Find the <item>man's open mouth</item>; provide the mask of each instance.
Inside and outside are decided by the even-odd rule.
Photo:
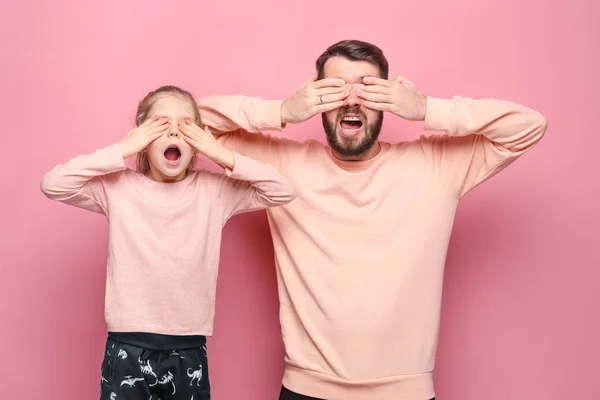
[[[340,121],[340,131],[343,136],[347,136],[349,137],[356,136],[359,132],[363,124],[361,117],[357,115],[345,115]]]

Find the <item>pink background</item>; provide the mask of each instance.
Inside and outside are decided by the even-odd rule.
[[[541,144],[508,170],[471,193],[460,206],[448,260],[436,381],[439,400],[563,400],[597,398],[600,348],[600,256],[598,250],[600,113],[598,109],[600,28],[598,3],[589,0],[423,1],[190,1],[26,1],[3,2],[0,10],[2,147],[0,175],[2,220],[0,300],[0,398],[5,399],[81,400],[97,398],[104,335],[103,308],[107,226],[103,217],[46,200],[38,188],[42,175],[56,164],[119,140],[131,127],[137,101],[148,91],[162,84],[178,84],[198,94],[237,93],[274,98],[288,97],[312,72],[315,58],[330,44],[341,39],[359,38],[382,46],[390,61],[392,75],[401,74],[417,83],[425,94],[444,98],[452,95],[500,97],[520,102],[542,111],[549,119],[549,132]],[[272,249],[264,212],[234,218],[225,228],[215,334],[209,345],[214,399],[276,400],[283,370]],[[422,125],[386,117],[383,139],[394,141],[417,137]],[[325,138],[318,117],[305,124],[291,127],[285,134],[295,138]]]

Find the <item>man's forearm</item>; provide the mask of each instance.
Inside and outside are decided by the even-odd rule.
[[[266,130],[280,131],[283,129],[282,116],[282,105],[283,101],[275,100],[267,100],[257,97],[248,97],[240,95],[215,95],[204,97],[197,99],[201,117],[202,124],[220,132],[229,132],[241,129],[251,132],[258,132]]]
[[[520,152],[532,147],[543,137],[547,127],[547,123],[545,117],[536,111],[515,103],[503,100],[489,99],[476,100],[457,96],[452,99],[441,99],[429,98],[425,120],[425,129],[445,131],[451,136],[465,136],[475,134],[484,136],[489,140],[513,152]]]

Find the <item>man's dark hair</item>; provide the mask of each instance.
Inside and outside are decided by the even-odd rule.
[[[343,57],[349,60],[356,61],[366,61],[378,67],[380,72],[380,78],[388,79],[389,69],[389,64],[381,49],[374,45],[366,42],[355,40],[344,40],[330,46],[316,61],[316,68],[318,72],[318,79],[322,79],[325,64],[328,59],[335,56]]]

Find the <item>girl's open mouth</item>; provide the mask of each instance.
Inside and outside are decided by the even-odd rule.
[[[178,165],[180,161],[181,157],[181,152],[179,148],[175,145],[171,145],[166,150],[165,149],[164,156],[167,162],[167,164],[174,166]]]

